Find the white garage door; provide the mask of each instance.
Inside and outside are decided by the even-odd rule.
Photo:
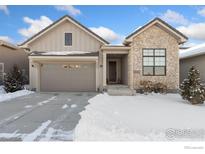
[[[64,64],[42,64],[41,66],[40,85],[41,91],[53,92],[62,91],[74,91],[96,91],[96,67],[95,63],[66,63]]]

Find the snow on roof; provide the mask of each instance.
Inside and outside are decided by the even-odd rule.
[[[42,53],[40,54],[44,55],[64,55],[77,54],[84,54],[89,53],[91,52],[77,51],[51,51]]]
[[[182,59],[196,56],[205,54],[205,43],[202,44],[198,45],[197,45],[193,47],[186,49],[179,50],[179,55],[180,59]]]
[[[8,42],[1,40],[0,41],[0,45],[2,45],[13,49],[17,49],[17,46],[14,45]]]
[[[31,53],[31,55],[35,55],[50,56],[59,56],[74,55],[89,55],[87,54],[92,55],[98,52],[93,52],[79,51],[35,51]]]

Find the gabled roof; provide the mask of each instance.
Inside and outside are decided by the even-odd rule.
[[[12,44],[2,40],[0,40],[0,45],[3,46],[13,49],[18,49],[18,47]]]
[[[186,49],[184,49],[180,50],[179,54],[179,58],[182,59],[189,58],[201,55],[205,55],[205,43],[203,43],[198,45],[197,45],[193,47]]]
[[[88,28],[83,25],[76,20],[71,17],[67,15],[66,15],[62,17],[42,30],[30,38],[26,40],[26,41],[19,45],[20,46],[24,46],[26,44],[31,42],[45,33],[59,24],[64,21],[67,20],[74,24],[80,28],[85,31],[92,36],[101,42],[105,44],[109,44],[110,43],[92,31]]]
[[[150,26],[155,25],[153,24],[158,24],[165,28],[171,33],[178,37],[179,39],[180,37],[180,42],[178,43],[183,43],[187,41],[188,39],[188,37],[183,34],[179,31],[171,26],[167,23],[161,19],[159,18],[155,18],[149,22],[132,33],[125,38],[125,42],[131,42],[132,38],[137,35],[144,31],[144,30]]]

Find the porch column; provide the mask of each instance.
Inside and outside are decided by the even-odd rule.
[[[30,87],[34,88],[32,87],[34,87],[33,78],[32,70],[33,70],[32,66],[33,62],[32,59],[29,58],[29,83]]]
[[[128,59],[128,84],[130,89],[134,89],[134,85],[133,72],[133,57],[132,50],[133,49],[129,50]]]
[[[96,62],[96,91],[98,91],[99,85],[99,71],[98,66],[99,68],[99,63],[97,59]]]
[[[41,67],[40,69],[41,65],[42,64],[36,63],[37,70],[37,74],[35,75],[37,75],[36,80],[36,85],[37,83],[36,87],[36,91],[39,92],[40,92],[40,71]]]
[[[103,52],[103,87],[105,87],[107,85],[106,80],[106,66],[107,56],[105,52]]]

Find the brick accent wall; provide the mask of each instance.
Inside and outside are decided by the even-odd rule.
[[[131,52],[133,60],[133,83],[134,89],[138,89],[140,84],[141,79],[142,80],[149,80],[153,82],[160,82],[167,85],[168,89],[174,90],[178,89],[179,83],[179,65],[178,48],[178,44],[176,38],[175,38],[170,34],[166,32],[157,26],[155,25],[154,25],[149,28],[135,37],[134,36],[133,41],[131,45]],[[145,48],[166,48],[166,66],[167,64],[166,71],[166,76],[143,76],[142,53],[142,49]]]

